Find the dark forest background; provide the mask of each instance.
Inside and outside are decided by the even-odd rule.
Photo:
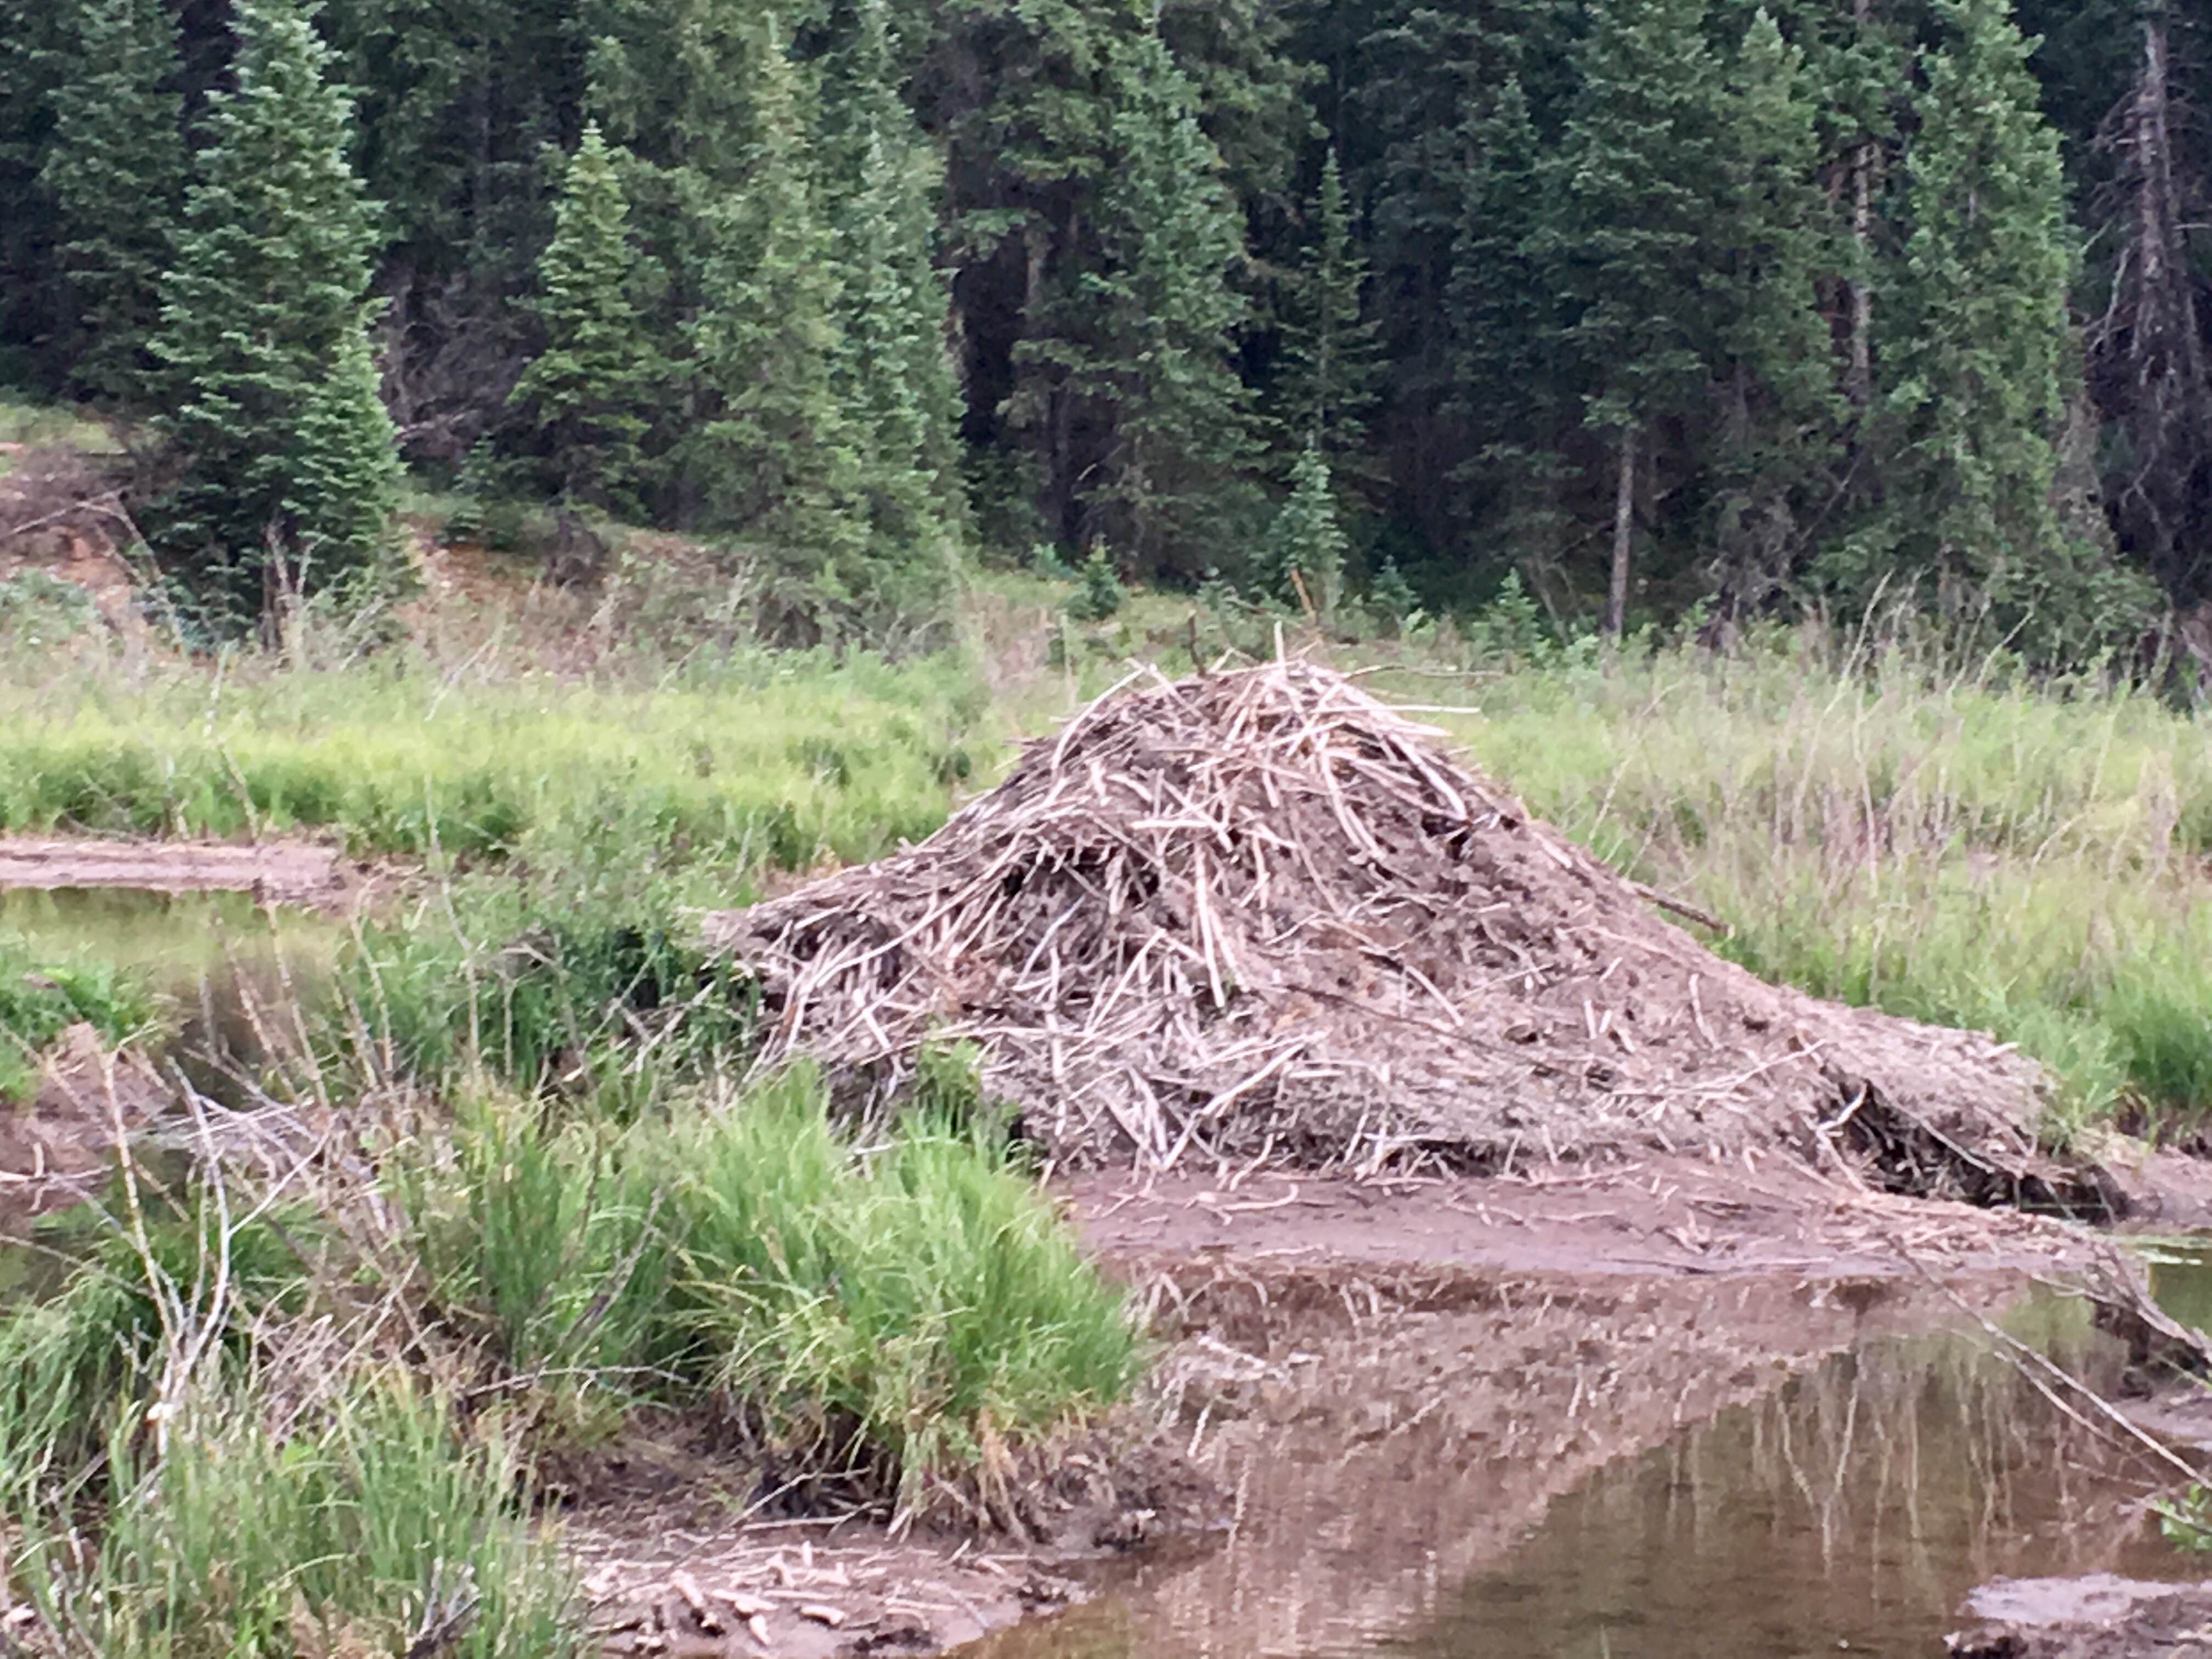
[[[2212,390],[2205,343],[2212,131],[2201,107],[2212,20],[2202,0],[810,0],[774,11],[738,0],[0,0],[0,385],[109,410],[133,432],[140,523],[177,580],[250,613],[274,591],[376,567],[401,479],[764,548],[799,625],[865,635],[942,607],[963,560],[1100,558],[1125,580],[1231,585],[1317,605],[1380,584],[1440,609],[1485,602],[1510,577],[1568,622],[1860,613],[1880,599],[1988,629],[2045,661],[2081,660],[2212,599]]]

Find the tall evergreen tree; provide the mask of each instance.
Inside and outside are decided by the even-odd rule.
[[[376,306],[366,296],[374,239],[368,207],[345,158],[350,119],[346,98],[327,78],[330,58],[300,0],[236,0],[232,88],[211,96],[154,350],[163,368],[172,410],[163,428],[184,468],[182,482],[157,506],[157,551],[205,598],[242,622],[290,591],[308,591],[368,570],[391,554],[399,468],[367,331]]]
[[[640,309],[645,261],[629,235],[629,207],[615,151],[592,122],[568,163],[552,238],[538,262],[538,313],[545,331],[544,347],[524,371],[510,400],[526,408],[544,442],[563,496],[590,505],[629,509],[639,464],[638,441],[648,426],[643,410],[661,372]]]
[[[1101,259],[1083,278],[1079,301],[1092,321],[1085,339],[1056,349],[1075,388],[1112,432],[1101,486],[1090,495],[1089,526],[1123,550],[1139,569],[1158,571],[1188,552],[1216,493],[1231,483],[1252,453],[1249,398],[1229,360],[1236,331],[1246,304],[1229,279],[1243,253],[1242,216],[1219,180],[1219,157],[1197,121],[1193,89],[1154,31],[1117,50],[1109,166],[1098,204]]]
[[[1548,276],[1556,249],[1548,234],[1547,160],[1522,81],[1510,74],[1495,88],[1472,91],[1461,113],[1448,184],[1455,198],[1443,313],[1453,392],[1443,404],[1466,434],[1465,454],[1452,469],[1453,483],[1474,487],[1474,509],[1526,559],[1549,564],[1563,538],[1561,420],[1577,393],[1561,294]]]
[[[72,74],[54,90],[54,137],[41,179],[55,205],[61,264],[72,311],[70,380],[86,392],[116,404],[144,404],[151,387],[150,341],[159,324],[161,276],[171,262],[186,170],[175,28],[163,0],[80,0],[70,15]]]
[[[2212,272],[2191,257],[2189,222],[2196,204],[2212,197],[2201,176],[2192,187],[2186,148],[2190,107],[2179,93],[2201,64],[2202,41],[2192,42],[2176,4],[2154,0],[2131,21],[2138,55],[2125,90],[2097,131],[2097,149],[2114,160],[2113,175],[2092,198],[2102,240],[2112,251],[2109,297],[2088,337],[2091,383],[2113,428],[2104,481],[2106,503],[2122,545],[2158,578],[2176,606],[2193,606],[2212,597]]]
[[[379,289],[390,297],[384,328],[386,392],[410,457],[454,464],[502,416],[505,400],[538,336],[529,309],[536,258],[548,240],[558,172],[548,162],[574,148],[583,117],[578,105],[588,9],[578,0],[329,0],[316,24],[337,56],[332,76],[356,94],[358,139],[351,154],[370,198],[382,204]],[[186,15],[221,12],[222,7],[192,0]]]
[[[1841,261],[1819,176],[1818,107],[1800,50],[1785,40],[1773,16],[1762,7],[1754,13],[1729,73],[1729,118],[1722,128],[1706,283],[1720,309],[1712,370],[1723,409],[1711,461],[1718,488],[1716,585],[1723,605],[1734,611],[1763,605],[1786,589],[1828,493],[1822,486],[1838,459],[1834,444],[1839,411],[1830,325],[1819,308],[1818,285]]]
[[[958,465],[958,386],[946,344],[947,292],[933,258],[940,165],[900,97],[886,0],[860,0],[851,46],[837,63],[831,148],[841,158],[831,242],[841,279],[839,320],[845,351],[839,366],[839,392],[862,450],[862,475],[876,536],[921,563],[941,562],[959,538],[965,514]]]
[[[717,407],[694,447],[692,458],[714,523],[763,539],[773,548],[785,572],[835,599],[866,599],[866,526],[855,509],[859,468],[856,436],[840,400],[836,369],[846,349],[838,322],[840,295],[830,236],[810,164],[811,120],[797,70],[772,16],[755,33],[745,63],[752,127],[744,185],[712,204],[705,230],[709,242],[694,344],[702,383]]]
[[[1363,317],[1363,291],[1368,271],[1357,242],[1337,150],[1333,145],[1326,154],[1312,216],[1312,239],[1303,263],[1290,274],[1281,307],[1284,360],[1277,392],[1279,419],[1300,449],[1316,445],[1332,465],[1340,468],[1364,449],[1366,416],[1375,402],[1377,370],[1374,324]]]
[[[1622,0],[1598,9],[1579,53],[1581,93],[1554,161],[1548,251],[1562,288],[1579,309],[1569,335],[1583,376],[1587,425],[1607,435],[1614,453],[1613,539],[1604,624],[1610,634],[1622,629],[1628,599],[1638,466],[1654,422],[1691,408],[1705,386],[1712,310],[1703,284],[1709,228],[1706,185],[1715,177],[1721,131],[1720,67],[1705,39],[1706,0]]]
[[[53,144],[53,94],[71,68],[64,44],[70,15],[52,0],[0,0],[0,381],[52,396],[63,389],[69,362],[57,342],[67,307],[58,267],[58,216],[42,178]]]
[[[2074,350],[2067,302],[2074,262],[2057,139],[2038,112],[2036,84],[2024,65],[2027,50],[2003,0],[1935,0],[1941,33],[1923,52],[1914,132],[1902,167],[1903,248],[1875,335],[1884,502],[1872,546],[1887,550],[1886,567],[1924,586],[1946,609],[1971,612],[1990,606],[2006,629],[2027,623],[2044,640],[2106,620],[2100,559],[2063,538],[2051,503],[2055,434],[2063,416]]]

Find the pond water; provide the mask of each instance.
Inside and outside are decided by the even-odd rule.
[[[1196,1561],[1145,1565],[1127,1581],[1059,1620],[1009,1631],[980,1651],[992,1659],[1230,1659],[1230,1656],[1419,1656],[1423,1659],[1796,1659],[1847,1652],[1936,1659],[1967,1590],[1990,1577],[2113,1571],[2142,1577],[2199,1578],[2212,1565],[2162,1540],[2142,1499],[2169,1481],[2139,1453],[2064,1417],[1978,1334],[1873,1338],[1772,1392],[1603,1468],[1468,1554],[1466,1540],[1489,1533],[1510,1500],[1443,1475],[1452,1458],[1439,1446],[1432,1461],[1454,1503],[1431,1513],[1419,1481],[1366,1482],[1358,1455],[1333,1458],[1334,1478],[1309,1488],[1308,1511],[1279,1517]],[[2082,1304],[2045,1297],[2014,1311],[2013,1328],[2100,1387],[2116,1387],[2123,1356],[2088,1329]],[[2193,1296],[2212,1288],[2201,1265],[2164,1271]],[[1405,1519],[1420,1512],[1425,1540],[1407,1547]],[[1392,1540],[1362,1562],[1362,1539]],[[1266,1455],[1306,1456],[1293,1442]]]
[[[295,992],[309,991],[328,978],[342,925],[327,917],[299,908],[260,906],[242,892],[171,893],[116,887],[0,890],[0,933],[26,941],[34,956],[50,955],[58,962],[88,960],[103,963],[145,981],[163,1004],[164,1022],[175,1030],[166,1049],[202,1091],[226,1100],[233,1091],[233,1074],[253,1069],[292,1038],[282,1015]]]

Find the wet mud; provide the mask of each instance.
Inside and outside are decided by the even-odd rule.
[[[1997,1579],[1975,1590],[1966,1612],[1978,1622],[1951,1635],[1946,1646],[1954,1659],[2129,1659],[2130,1656],[2166,1655],[2170,1659],[2204,1659],[2212,1655],[2212,1587],[2130,1580],[2106,1572],[2066,1578]]]

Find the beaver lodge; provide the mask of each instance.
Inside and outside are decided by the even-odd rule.
[[[1646,895],[1438,746],[1443,732],[1411,722],[1337,672],[1290,660],[1229,672],[1126,683],[1027,749],[1008,777],[918,846],[708,922],[709,939],[743,964],[762,997],[764,1067],[807,1054],[861,1107],[896,1098],[925,1044],[967,1040],[980,1048],[988,1086],[1018,1108],[1023,1130],[1063,1164],[1255,1158],[1366,1170],[1426,1160],[1465,1168],[1620,1155],[1643,1146],[1727,1154],[1783,1143],[1818,1164],[1848,1159],[1893,1189],[2098,1207],[2099,1184],[2038,1160],[2031,1134],[2045,1081],[2037,1065],[1981,1034],[1930,1027],[1764,983],[1662,918]]]

